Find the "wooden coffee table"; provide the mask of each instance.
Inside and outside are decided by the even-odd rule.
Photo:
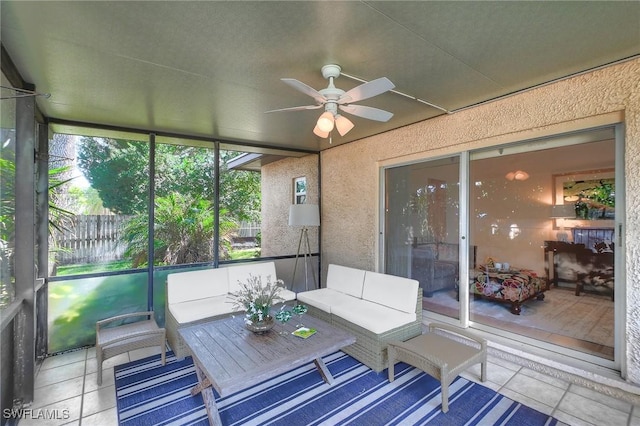
[[[332,384],[333,378],[321,358],[346,346],[355,343],[356,337],[321,320],[308,315],[302,317],[303,325],[318,330],[315,334],[305,339],[292,335],[296,318],[284,325],[285,335],[277,333],[284,328],[279,323],[268,333],[260,335],[252,333],[244,327],[244,316],[240,315],[179,328],[179,332],[192,354],[199,383],[191,391],[192,395],[202,392],[210,423],[214,425],[222,425],[212,388],[222,396],[226,396],[313,361],[326,382]]]

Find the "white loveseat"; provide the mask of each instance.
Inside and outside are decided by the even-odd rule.
[[[256,263],[252,262],[218,268],[168,274],[167,279],[166,306],[166,322],[165,326],[169,343],[176,356],[182,358],[190,354],[178,332],[179,328],[183,326],[227,316],[233,313],[233,304],[228,294],[240,290],[240,282],[245,283],[250,276],[260,276],[263,284],[269,279],[273,282],[277,279],[275,266],[275,262],[268,262]],[[297,294],[284,288],[279,294],[286,301],[295,300]]]
[[[318,317],[338,327],[351,332],[357,336],[357,342],[342,350],[365,364],[378,373],[388,366],[387,351],[387,342],[395,340],[405,341],[422,333],[422,292],[416,280],[331,264],[328,270],[326,288],[297,293],[298,302],[308,306],[310,314]]]

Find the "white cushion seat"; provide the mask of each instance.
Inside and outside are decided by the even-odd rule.
[[[415,312],[411,314],[393,309],[379,304],[363,300],[356,300],[350,306],[340,305],[332,307],[332,314],[368,330],[376,334],[381,334],[410,323],[414,322],[416,318]]]
[[[360,299],[351,296],[332,289],[325,288],[323,289],[318,289],[305,292],[299,293],[298,298],[299,302],[311,305],[327,313],[332,313],[332,307],[341,306],[349,306]]]

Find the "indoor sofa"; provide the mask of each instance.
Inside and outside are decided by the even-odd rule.
[[[240,283],[246,283],[249,276],[260,276],[263,284],[269,280],[273,283],[277,279],[275,266],[274,262],[255,263],[251,262],[219,268],[175,273],[167,275],[166,310],[166,322],[165,327],[170,347],[178,358],[182,358],[190,354],[178,332],[180,327],[232,315],[234,306],[228,294],[240,290]],[[297,294],[284,288],[279,295],[286,301],[295,300]]]
[[[432,297],[434,292],[442,290],[457,288],[459,280],[459,244],[454,243],[435,242],[431,243],[419,244],[414,244],[411,249],[411,278],[418,280],[420,286],[423,290],[425,297]],[[476,246],[471,246],[469,258],[472,267],[475,267],[476,259]]]
[[[331,264],[328,270],[326,287],[319,289],[298,293],[298,302],[307,305],[309,313],[355,335],[357,339],[355,344],[345,347],[343,351],[357,359],[378,373],[388,366],[387,349],[388,342],[395,340],[405,341],[422,333],[422,292],[416,280]]]

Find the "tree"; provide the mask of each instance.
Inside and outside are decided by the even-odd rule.
[[[148,150],[148,144],[136,141],[101,138],[83,137],[78,150],[78,165],[93,188],[98,191],[104,207],[116,213],[131,215],[147,211],[149,159]]]
[[[132,214],[145,212],[147,208],[149,158],[148,153],[148,144],[142,142],[101,138],[83,137],[78,152],[78,165],[91,184],[98,192],[105,208],[117,213]],[[213,201],[214,197],[215,168],[213,151],[208,149],[179,145],[157,144],[155,156],[155,193],[157,197],[165,197],[175,192]],[[220,208],[227,211],[228,215],[239,221],[259,220],[261,199],[260,192],[260,173],[236,170],[228,170],[228,161],[242,153],[231,151],[220,151]]]
[[[154,235],[154,263],[170,265],[213,261],[213,242],[215,212],[210,201],[192,197],[191,195],[174,192],[165,197],[158,197],[156,201]],[[124,237],[124,242],[127,246],[124,254],[133,260],[133,267],[137,267],[146,263],[148,254],[148,220],[146,215],[141,214],[133,217],[125,226]],[[237,224],[225,215],[226,211],[220,211],[220,258],[227,258],[232,231],[237,228]]]

